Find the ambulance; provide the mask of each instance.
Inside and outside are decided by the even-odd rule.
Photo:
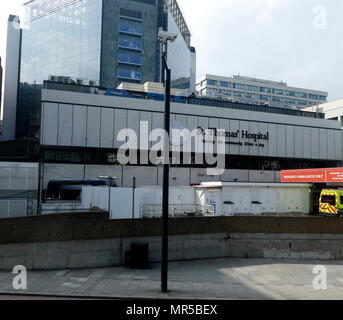
[[[343,217],[343,189],[324,189],[321,193],[320,198],[319,209],[321,214],[325,215]]]

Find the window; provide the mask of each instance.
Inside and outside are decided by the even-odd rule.
[[[257,92],[258,91],[258,87],[257,86],[247,85],[247,90],[250,91],[256,91]]]
[[[303,98],[307,98],[307,94],[306,93],[296,92],[295,95],[297,97]]]
[[[128,23],[120,22],[119,25],[119,31],[122,33],[139,36],[142,36],[143,34],[143,28],[142,26]]]
[[[207,80],[206,83],[207,85],[211,85],[216,86],[217,85],[217,81],[213,80]]]
[[[269,101],[271,100],[271,97],[266,95],[260,95],[260,99],[262,100]]]
[[[137,21],[135,20],[141,21],[143,20],[143,16],[142,12],[130,10],[129,9],[125,9],[121,8],[120,11],[120,17],[125,19],[129,18],[130,20]]]
[[[326,101],[326,96],[320,96],[320,100],[322,101]]]
[[[225,87],[231,87],[231,84],[227,82],[220,81],[219,84],[220,86]]]
[[[284,95],[284,90],[278,89],[273,89],[273,94],[282,95]]]
[[[285,103],[294,104],[295,104],[295,100],[293,99],[285,99]]]
[[[336,206],[336,198],[335,196],[327,195],[323,195],[321,199],[322,204],[323,203],[327,203],[334,206],[335,204]]]
[[[233,87],[237,89],[241,89],[244,90],[245,89],[245,85],[243,84],[234,83],[233,86]]]
[[[142,41],[137,39],[128,39],[120,37],[118,41],[120,49],[121,48],[135,50],[141,51],[142,49]]]
[[[237,97],[243,97],[244,95],[244,93],[239,91],[235,91],[237,92],[233,92],[233,95]]]
[[[295,96],[295,91],[286,91],[286,95],[291,96]]]
[[[217,89],[211,88],[207,88],[206,91],[206,93],[217,93]]]
[[[318,98],[318,95],[309,94],[309,98],[314,100],[318,100],[319,96]]]
[[[258,99],[258,94],[248,93],[246,95],[247,98],[252,99]]]
[[[133,55],[124,53],[118,53],[118,62],[121,63],[127,64],[140,65],[142,64],[142,57],[137,55]]]
[[[219,89],[221,90],[218,90],[219,93],[227,95],[231,95],[231,91],[227,90]]]
[[[142,78],[142,74],[140,71],[128,69],[119,68],[117,71],[118,78],[128,79],[135,80],[141,80]]]
[[[271,93],[272,92],[271,88],[269,88],[261,87],[260,90],[260,92],[269,93]]]
[[[307,104],[307,102],[303,100],[297,100],[297,104],[306,106]]]
[[[283,98],[277,97],[273,97],[272,100],[276,102],[283,102]]]

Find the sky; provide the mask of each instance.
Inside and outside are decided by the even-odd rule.
[[[197,53],[197,76],[212,74],[224,76],[231,76],[235,74],[285,82],[291,86],[320,90],[329,92],[329,101],[343,97],[343,82],[341,78],[343,71],[343,0],[337,0],[178,0],[192,32],[192,45],[196,47]],[[24,0],[2,0],[0,6],[0,56],[5,57],[6,29],[8,14],[21,14],[20,5]]]

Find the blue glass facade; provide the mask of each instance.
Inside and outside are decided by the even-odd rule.
[[[80,0],[28,22],[22,32],[21,56],[17,113],[16,136],[20,138],[26,137],[35,138],[39,136],[40,116],[40,94],[43,82],[48,79],[50,75],[54,75],[94,80],[99,80],[100,74],[101,30],[102,1],[86,0]]]
[[[49,75],[56,75],[74,77],[93,80],[98,80],[100,75],[101,30],[102,1],[81,0],[59,10],[32,21],[28,23],[27,28],[23,30],[22,43],[21,74],[20,81],[31,84],[35,83],[40,84],[47,79]]]
[[[186,43],[180,30],[173,17],[169,11],[168,16],[168,32],[178,35],[176,41],[172,43],[168,43],[168,64],[172,71],[172,87],[177,88],[186,89],[190,89],[192,80],[191,77],[191,50]],[[195,84],[195,78],[194,81]]]
[[[185,39],[185,34],[180,31],[180,22],[174,20],[175,12],[169,10],[176,10],[178,6],[176,0],[96,0],[33,0],[24,6],[30,10],[29,21],[22,32],[22,37],[16,133],[17,138],[30,137],[39,137],[40,115],[40,94],[43,82],[51,76],[57,76],[66,81],[73,79],[88,80],[104,87],[116,87],[122,82],[143,83],[147,81],[159,82],[161,73],[160,65],[161,57],[157,34],[160,27],[178,35],[178,40],[168,48],[169,63],[173,76],[173,86],[180,88],[195,88],[195,53],[190,46],[190,37]]]

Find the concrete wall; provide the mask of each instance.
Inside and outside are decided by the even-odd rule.
[[[183,261],[201,259],[226,258],[226,257],[239,258],[313,259],[317,260],[326,259],[343,260],[343,235],[317,234],[250,234],[228,233],[215,233],[211,234],[171,236],[169,240],[169,261]],[[0,270],[12,270],[15,265],[24,265],[29,270],[45,270],[91,268],[119,266],[124,264],[125,258],[125,252],[129,250],[132,243],[149,242],[149,262],[154,263],[161,261],[161,237],[141,237],[136,238],[105,239],[99,240],[50,242],[15,244],[8,244],[0,245]]]
[[[109,221],[103,213],[85,213],[72,215],[42,216],[14,219],[5,219],[0,225],[0,270],[11,270],[16,265],[24,265],[30,270],[42,269],[47,270],[53,269],[107,267],[123,264],[125,252],[130,248],[131,243],[140,242],[148,242],[150,249],[150,262],[159,262],[161,249],[160,219]],[[231,257],[315,259],[343,259],[343,221],[338,219],[304,218],[248,217],[232,217],[228,218],[200,218],[170,219],[170,260],[175,261],[199,259]]]

